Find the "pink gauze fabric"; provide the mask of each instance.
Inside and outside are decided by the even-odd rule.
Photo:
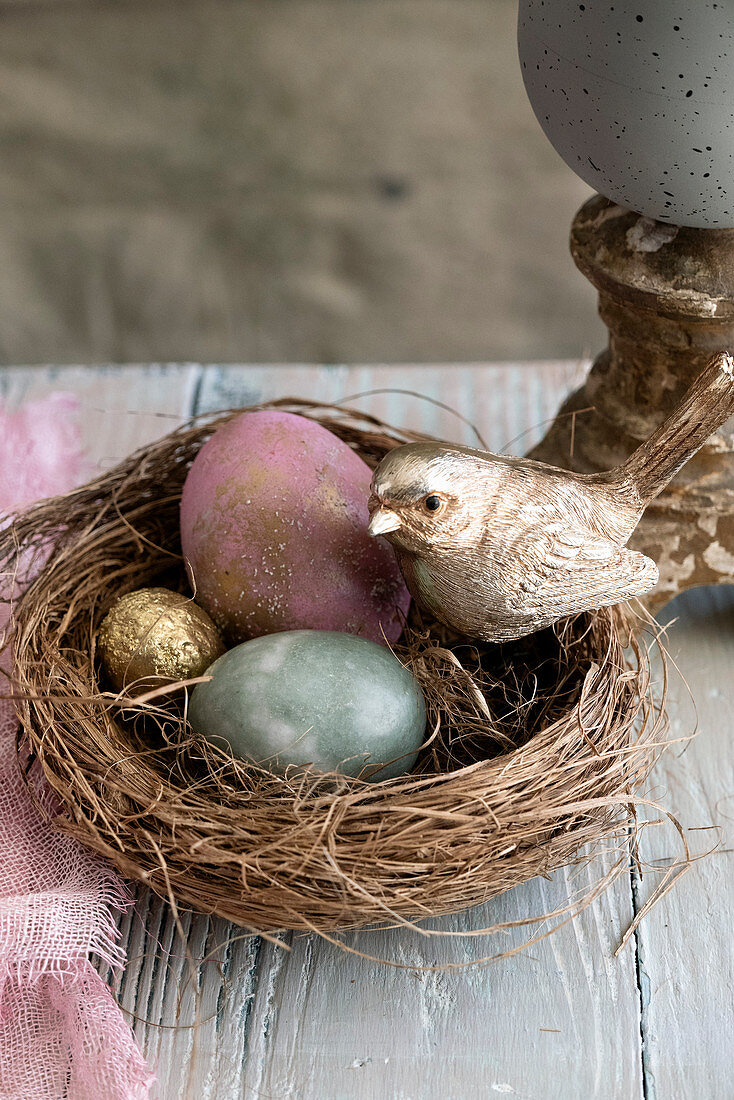
[[[124,886],[113,870],[70,838],[54,830],[32,801],[18,765],[15,746],[16,720],[12,704],[0,698],[0,1100],[144,1100],[154,1079],[114,998],[89,961],[90,952],[118,968],[125,961],[112,913],[131,903]],[[55,395],[9,414],[0,401],[0,517],[35,500],[68,490],[78,481],[84,470],[74,397]],[[50,816],[57,810],[53,794],[38,772],[31,774],[40,803]],[[4,650],[0,664],[9,669],[9,649]],[[8,618],[0,610],[0,638]],[[8,679],[0,674],[0,694],[4,694]],[[0,578],[0,587],[7,589],[7,578]]]

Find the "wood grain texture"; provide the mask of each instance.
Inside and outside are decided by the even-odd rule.
[[[309,936],[294,940],[290,955],[268,945],[264,950],[250,1031],[250,1056],[247,1081],[258,1094],[283,1097],[427,1097],[478,1100],[495,1092],[562,1099],[569,1096],[568,1078],[549,1076],[549,1067],[558,1060],[574,1064],[574,1095],[639,1096],[639,1033],[632,955],[619,964],[611,960],[615,940],[632,907],[626,887],[622,884],[592,911],[516,959],[482,969],[446,971],[420,968],[462,964],[522,942],[525,933],[490,938],[429,938],[405,930],[344,936],[347,946],[399,964],[404,970],[345,954]],[[498,919],[516,920],[565,902],[568,893],[582,886],[578,878],[559,874],[551,883],[533,883],[494,903],[434,924],[443,933],[470,932]]]
[[[116,981],[118,996],[159,1076],[158,1100],[234,1100],[251,1096],[311,1100],[473,1100],[501,1095],[548,1100],[674,1100],[731,1097],[731,1043],[727,1035],[732,1006],[730,939],[731,874],[726,841],[721,852],[698,864],[649,916],[617,960],[612,954],[651,884],[623,877],[576,920],[510,960],[471,970],[420,969],[469,962],[522,942],[522,929],[500,936],[427,936],[405,930],[353,933],[344,938],[348,947],[398,963],[392,968],[348,953],[313,937],[285,937],[289,950],[242,935],[223,922],[182,914],[183,941],[168,906],[141,890],[120,926],[130,961]],[[499,450],[528,427],[535,428],[511,448],[518,454],[541,435],[541,426],[579,374],[573,363],[520,370],[511,366],[330,368],[280,367],[169,367],[7,371],[0,375],[0,389],[14,402],[61,388],[78,394],[85,410],[84,431],[92,460],[109,462],[166,430],[179,416],[287,394],[334,401],[352,393],[387,387],[433,395],[476,421],[490,447]],[[658,768],[651,789],[691,827],[722,823],[731,815],[732,763],[729,709],[734,599],[725,592],[686,595],[670,637],[698,699],[701,736],[681,754],[675,749]],[[461,933],[551,910],[601,874],[604,864],[535,881],[490,904],[430,926],[443,932]],[[474,442],[471,432],[443,409],[394,392],[362,400],[359,407],[460,442]],[[665,860],[677,853],[674,830],[659,826],[648,830],[646,857]],[[671,715],[681,736],[692,727],[683,686],[675,683]],[[689,834],[698,851],[710,844],[713,832]]]
[[[677,406],[688,402],[691,386],[698,388],[713,355],[728,354],[734,343],[734,266],[730,261],[731,239],[729,231],[710,232],[683,226],[658,247],[631,246],[647,220],[597,195],[585,203],[571,225],[571,250],[578,267],[599,291],[599,312],[609,329],[608,345],[597,357],[585,382],[561,407],[561,414],[531,458],[591,475],[625,462]],[[657,562],[659,581],[642,601],[654,614],[678,593],[697,586],[734,583],[734,417],[723,393],[720,418],[711,416],[708,445],[686,463],[642,517],[629,545]],[[646,496],[648,475],[654,488],[662,469],[644,444],[638,455],[643,473],[641,489]],[[693,420],[682,417],[679,443],[697,420],[699,401],[693,401]]]
[[[677,620],[670,633],[669,647],[689,687],[674,679],[670,710],[673,736],[686,739],[698,724],[698,734],[665,754],[655,772],[651,792],[673,811],[687,828],[686,835],[694,855],[717,850],[694,864],[667,898],[641,923],[637,934],[643,1029],[645,1036],[644,1061],[647,1100],[698,1097],[710,1100],[729,1100],[734,1094],[734,1043],[730,1034],[734,1014],[734,958],[732,954],[732,914],[734,903],[734,749],[732,739],[734,644],[734,588],[711,588],[683,593],[658,616],[663,621]],[[668,829],[658,826],[647,830],[641,855],[665,869],[681,850]],[[645,901],[659,876],[646,875],[636,884],[637,906]]]
[[[90,471],[109,468],[126,455],[169,431],[189,415],[203,368],[191,365],[156,365],[143,368],[131,366],[98,367],[91,371],[88,367],[36,368],[0,368],[0,393],[12,409],[22,402],[38,400],[52,392],[67,392],[77,397],[80,409],[79,422]]]

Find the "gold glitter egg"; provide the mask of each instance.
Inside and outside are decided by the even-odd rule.
[[[176,682],[200,676],[225,650],[220,634],[209,615],[185,596],[164,588],[145,588],[126,594],[116,601],[101,624],[98,636],[98,646],[103,666],[109,680],[117,691],[139,680]]]

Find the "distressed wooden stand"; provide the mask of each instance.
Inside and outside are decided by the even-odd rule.
[[[584,386],[564,403],[549,433],[531,453],[533,458],[581,472],[598,472],[619,464],[644,440],[680,400],[686,389],[716,351],[734,351],[734,231],[678,228],[643,218],[596,196],[582,207],[572,225],[571,252],[578,267],[599,291],[599,311],[610,332],[609,347],[597,357]],[[734,583],[734,418],[730,419],[647,510],[629,544],[654,558],[660,569],[660,582],[645,601],[653,612],[682,590],[705,584]]]

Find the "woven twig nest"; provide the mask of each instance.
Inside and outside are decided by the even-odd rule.
[[[191,732],[182,718],[181,693],[140,703],[116,699],[98,678],[94,639],[101,620],[120,593],[156,583],[187,590],[179,539],[179,499],[187,471],[199,447],[231,413],[177,430],[77,491],[35,506],[0,533],[0,572],[34,578],[14,604],[15,694],[24,736],[64,807],[57,824],[131,876],[182,906],[222,916],[252,930],[302,929],[320,931],[415,919],[461,910],[576,860],[583,845],[629,833],[635,790],[651,766],[662,716],[652,699],[647,652],[633,640],[631,664],[625,654],[628,624],[620,607],[584,615],[516,644],[479,646],[423,619],[415,607],[395,652],[420,681],[428,701],[430,738],[412,775],[383,783],[340,777],[277,776],[231,757]],[[397,432],[357,412],[289,400],[274,405],[315,418],[354,448],[372,467],[393,446],[417,435]]]

